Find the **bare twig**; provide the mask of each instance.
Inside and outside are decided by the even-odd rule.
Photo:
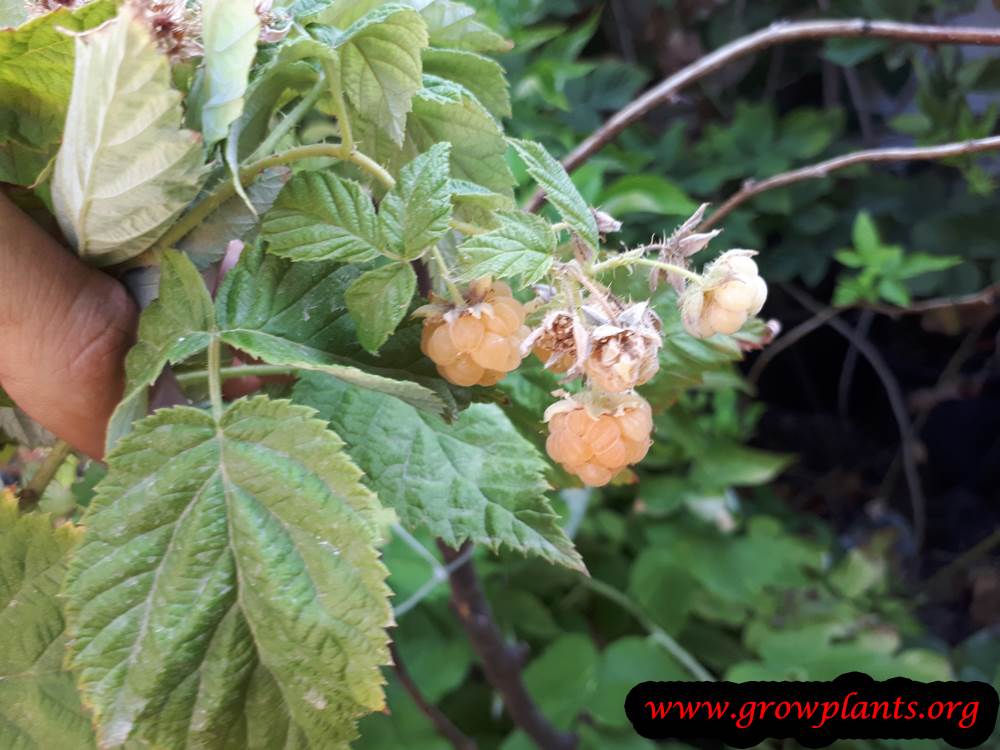
[[[846,418],[849,409],[850,393],[858,356],[857,348],[852,342],[846,355],[842,368],[838,386],[838,412],[842,418]],[[873,309],[867,308],[862,310],[856,328],[857,336],[861,338],[867,338],[876,313]]]
[[[481,664],[488,681],[500,694],[513,722],[544,750],[574,750],[577,745],[577,737],[553,726],[543,714],[528,693],[523,681],[521,671],[522,657],[519,650],[507,643],[494,619],[471,559],[455,569],[450,576],[453,608]],[[438,546],[446,562],[451,563],[460,557],[470,545],[466,543],[461,550],[455,550],[439,540]]]
[[[747,379],[750,384],[756,386],[764,370],[776,356],[790,347],[809,334],[823,326],[832,318],[836,317],[839,312],[836,308],[828,308],[819,312],[794,328],[778,337],[775,341],[764,348],[756,358],[747,375]]]
[[[859,336],[857,331],[834,315],[826,321],[829,326],[854,345],[860,354],[869,362],[885,389],[900,434],[902,463],[911,501],[915,542],[918,549],[922,546],[926,523],[926,504],[916,464],[914,452],[916,437],[900,387],[892,371],[876,347],[866,338]],[[825,307],[805,293],[786,285],[785,290],[803,306],[815,314],[823,312]]]
[[[72,452],[72,447],[65,441],[59,440],[52,447],[28,483],[20,493],[19,500],[19,505],[22,510],[30,510],[40,501],[46,489],[55,476],[58,470]]]
[[[430,720],[438,734],[452,745],[457,750],[477,750],[477,744],[452,723],[450,719],[435,705],[426,699],[408,672],[396,646],[393,642],[390,646],[394,667],[393,668],[398,680],[422,713]]]
[[[802,181],[826,177],[832,172],[852,166],[868,163],[925,160],[936,160],[994,150],[1000,150],[1000,135],[985,138],[925,147],[894,148],[874,149],[854,152],[826,160],[822,162],[779,174],[763,180],[747,180],[740,189],[719,206],[699,227],[703,231],[717,224],[743,203],[767,191]]]
[[[570,153],[562,162],[568,171],[573,171],[630,125],[637,121],[653,108],[672,101],[681,90],[738,59],[780,44],[806,40],[836,38],[884,38],[910,42],[985,45],[1000,45],[1000,29],[937,26],[862,19],[831,19],[796,22],[779,22],[733,41],[674,73],[621,109]],[[539,192],[530,200],[529,210],[535,211],[542,205],[543,195]]]
[[[875,303],[863,305],[881,314],[894,318],[906,315],[917,314],[958,307],[989,306],[994,304],[1000,297],[1000,282],[997,282],[979,291],[960,296],[943,298],[935,298],[912,303],[904,307],[886,305]]]

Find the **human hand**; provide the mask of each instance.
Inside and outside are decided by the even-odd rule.
[[[137,308],[122,285],[112,277],[86,265],[35,224],[0,191],[0,385],[24,411],[70,445],[95,458],[102,457],[107,422],[122,394],[124,379],[124,357],[133,340],[137,323]]]

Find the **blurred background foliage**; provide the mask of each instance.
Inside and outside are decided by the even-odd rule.
[[[1000,686],[1000,564],[993,546],[1000,523],[1000,412],[996,307],[951,305],[946,300],[980,291],[1000,279],[996,157],[860,167],[767,193],[737,209],[701,262],[727,247],[758,248],[762,273],[773,286],[763,317],[779,320],[786,336],[806,323],[809,332],[783,351],[758,350],[762,325],[733,339],[698,341],[682,334],[671,290],[655,297],[666,330],[661,376],[643,392],[657,411],[655,448],[630,481],[601,491],[566,490],[558,498],[569,531],[589,565],[592,581],[538,561],[476,554],[487,593],[507,637],[524,646],[526,685],[548,717],[580,734],[582,750],[654,748],[631,731],[621,706],[628,690],[640,680],[690,679],[699,668],[721,679],[830,679],[849,670],[919,679],[981,679]],[[585,198],[626,223],[612,240],[632,244],[669,232],[704,201],[720,202],[748,178],[763,177],[862,148],[949,142],[994,134],[1000,100],[1000,51],[852,40],[782,46],[725,68],[625,132],[572,175]],[[1000,14],[990,3],[907,0],[501,0],[477,2],[482,18],[514,41],[514,50],[501,58],[512,86],[511,135],[542,141],[555,155],[564,155],[647,86],[727,41],[781,19],[844,16],[996,26]],[[398,537],[385,549],[400,626],[393,637],[417,685],[484,749],[519,750],[533,745],[510,725],[449,609],[442,571]],[[366,718],[358,748],[449,749],[391,674],[388,714]],[[524,434],[544,440],[538,417],[556,383],[547,372],[527,364],[502,384]],[[98,468],[71,488],[73,471],[57,479],[43,501],[45,510],[87,502]],[[915,500],[902,470],[899,415],[892,411],[889,392],[902,399],[922,502]],[[838,748],[926,750],[937,742],[842,742]],[[878,377],[853,344],[861,340],[875,350],[889,378]],[[822,324],[837,314],[853,340]],[[621,277],[622,291],[642,279]]]

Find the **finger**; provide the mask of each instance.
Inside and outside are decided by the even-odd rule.
[[[111,277],[89,267],[58,244],[0,193],[0,385],[22,409],[58,436],[91,457],[102,457],[106,424],[123,391],[123,358],[133,339],[138,313],[123,286]]]

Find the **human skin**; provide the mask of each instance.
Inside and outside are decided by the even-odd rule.
[[[40,228],[0,191],[0,386],[30,416],[78,450],[94,458],[102,458],[106,424],[124,389],[124,356],[134,340],[138,313],[135,305],[122,284],[107,274],[89,267]]]

